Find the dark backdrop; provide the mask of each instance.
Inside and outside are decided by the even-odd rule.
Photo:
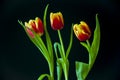
[[[58,39],[57,32],[52,30],[50,27],[49,22],[49,13],[52,12],[56,12],[60,11],[62,12],[64,17],[65,25],[64,29],[61,30],[61,32],[65,46],[66,49],[69,41],[70,30],[72,22],[73,23],[78,23],[82,20],[87,22],[89,25],[92,31],[92,33],[95,27],[95,14],[98,13],[99,15],[99,19],[101,27],[101,43],[99,53],[97,57],[96,61],[92,69],[88,75],[86,80],[120,80],[119,76],[120,66],[120,50],[119,52],[120,46],[119,36],[120,32],[119,30],[120,24],[119,20],[120,18],[120,12],[119,2],[118,2],[114,0],[2,0],[0,3],[0,76],[0,80],[37,80],[38,76],[43,73],[49,73],[48,66],[47,68],[47,63],[36,47],[34,46],[28,38],[23,29],[18,23],[17,20],[28,21],[29,19],[33,19],[37,16],[41,18],[43,18],[43,13],[45,6],[49,3],[48,15],[47,16],[48,30],[50,34],[51,38],[53,42],[58,41],[60,41]],[[87,63],[88,61],[88,55],[85,49],[80,45],[78,40],[77,39],[74,34],[73,46],[71,52],[69,56],[70,62],[70,67],[69,80],[76,80],[75,69],[75,61],[77,60],[82,61]]]

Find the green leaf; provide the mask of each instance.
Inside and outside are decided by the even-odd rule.
[[[70,40],[68,48],[66,52],[66,58],[68,58],[72,45],[73,41],[73,25],[72,23],[71,31]]]
[[[90,52],[91,50],[90,54],[91,58],[91,63],[92,61],[91,66],[93,64],[97,56],[99,50],[100,44],[100,26],[98,18],[98,14],[96,14],[96,27],[94,31],[93,41],[91,45],[91,48]]]
[[[68,73],[69,73],[69,61],[67,59],[64,60],[63,58],[60,58],[57,60],[57,62],[59,64],[59,66],[57,64],[58,70],[57,70],[58,72],[57,71],[58,75],[60,77],[62,76],[62,71],[60,71],[62,67],[63,72],[64,72],[65,80],[68,80]],[[59,73],[60,72],[60,73]],[[59,78],[60,79],[60,78]]]
[[[65,80],[68,80],[69,66],[69,61],[66,59],[61,59],[61,62],[64,74],[65,78]]]
[[[45,31],[48,29],[46,28],[47,26],[46,22],[47,12],[49,5],[48,3],[46,7],[45,7],[43,19],[44,27]]]
[[[45,45],[41,37],[35,33],[34,32],[35,38],[34,39],[36,40],[38,47],[42,49],[43,53],[42,53],[46,60],[49,61],[50,61],[50,57]]]
[[[61,80],[62,74],[62,69],[61,58],[60,58],[58,59],[57,60],[57,80]]]
[[[89,71],[89,65],[85,63],[76,61],[75,65],[76,63],[76,70],[77,80],[85,80],[85,78],[86,78]]]
[[[89,54],[90,47],[87,43],[83,42],[80,42],[80,44],[86,48]]]
[[[44,14],[43,21],[45,33],[47,46],[49,54],[51,58],[52,60],[53,58],[53,53],[52,44],[49,34],[47,30],[47,23],[46,22],[47,12],[49,4],[47,4],[46,9],[45,7]]]
[[[69,66],[69,62],[65,57],[64,59],[63,51],[62,51],[60,43],[56,42],[54,43],[54,47],[57,59],[57,72],[58,80],[61,80],[62,73],[62,69],[63,71],[65,76],[65,80],[68,80],[68,76]],[[62,58],[58,58],[57,50],[57,46],[61,57]]]
[[[42,74],[38,79],[38,80],[42,80],[46,77],[49,79],[47,80],[51,80],[50,75],[46,74]]]

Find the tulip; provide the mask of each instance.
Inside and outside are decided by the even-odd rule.
[[[26,28],[26,32],[33,38],[34,38],[34,35],[32,31],[28,28]]]
[[[50,19],[51,27],[55,30],[60,30],[64,27],[64,23],[63,16],[61,12],[56,12],[58,13],[50,13]]]
[[[40,36],[43,35],[44,31],[43,24],[40,18],[36,17],[35,20],[29,20],[28,24],[26,21],[25,24],[26,28],[28,28],[27,31],[32,37],[33,35],[32,30],[36,33],[40,35]]]
[[[89,39],[91,35],[91,32],[88,25],[83,21],[81,21],[80,24],[75,24],[73,27],[74,32],[77,38],[81,41],[85,41]]]

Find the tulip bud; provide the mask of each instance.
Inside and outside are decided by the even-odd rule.
[[[40,36],[43,35],[44,31],[43,24],[40,18],[36,17],[35,20],[29,20],[28,24],[27,22],[25,22],[25,26],[31,30],[32,30],[36,33],[40,35]],[[30,31],[29,30],[29,32],[30,32]]]
[[[89,39],[91,35],[91,32],[88,25],[83,21],[81,21],[80,24],[75,24],[73,27],[74,32],[77,38],[81,41],[85,41]]]
[[[63,28],[64,27],[64,23],[63,16],[61,12],[56,12],[58,13],[50,13],[50,19],[51,27],[55,30],[59,30]]]
[[[32,31],[28,28],[26,28],[27,33],[33,38],[34,38],[34,35]]]

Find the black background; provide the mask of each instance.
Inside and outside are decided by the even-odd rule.
[[[17,21],[18,19],[24,22],[24,21],[28,21],[29,19],[33,19],[37,16],[41,18],[42,20],[43,16],[43,13],[45,6],[49,3],[48,15],[47,16],[48,30],[50,34],[51,38],[53,42],[58,41],[60,41],[58,39],[57,32],[52,30],[50,27],[49,22],[49,13],[52,12],[56,12],[61,11],[63,14],[64,19],[65,23],[64,29],[61,30],[61,32],[65,46],[65,50],[66,49],[69,41],[70,30],[72,22],[73,23],[78,23],[82,20],[88,23],[93,33],[95,26],[95,14],[97,13],[99,14],[99,18],[101,31],[101,43],[99,53],[97,57],[96,61],[86,80],[120,80],[119,76],[120,68],[120,61],[120,50],[119,52],[120,46],[120,35],[119,37],[120,31],[119,32],[120,22],[120,11],[119,2],[114,0],[2,0],[0,3],[0,76],[0,80],[37,80],[38,76],[43,73],[49,73],[48,66],[47,68],[47,63],[36,47],[31,42],[25,33],[23,29],[18,23]],[[75,61],[82,61],[87,63],[88,61],[88,55],[85,49],[80,45],[78,40],[77,39],[74,34],[73,46],[70,55],[69,54],[70,65],[69,80],[76,80],[75,69]]]

